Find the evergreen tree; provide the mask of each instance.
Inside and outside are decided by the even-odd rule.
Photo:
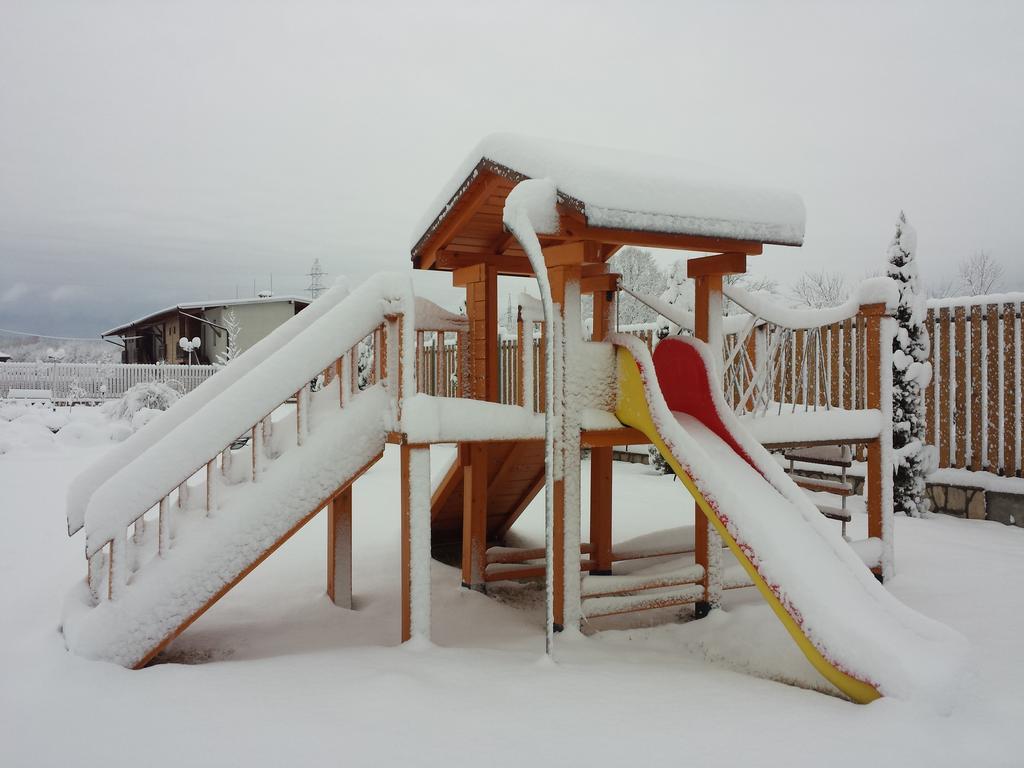
[[[925,445],[924,391],[931,378],[931,365],[928,359],[928,333],[925,323],[926,312],[924,295],[919,280],[916,259],[916,233],[901,211],[897,223],[896,232],[889,248],[889,264],[887,274],[899,284],[899,303],[896,314],[898,328],[893,344],[893,445],[896,470],[894,481],[894,509],[910,516],[918,516],[927,511],[925,477],[932,467],[931,454]]]

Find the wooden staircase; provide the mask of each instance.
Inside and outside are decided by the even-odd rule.
[[[511,527],[545,484],[544,441],[487,442],[487,498],[486,535],[488,543],[500,543]],[[432,543],[436,556],[461,543],[464,514],[464,485],[465,467],[468,462],[469,446],[461,443],[457,455],[446,475],[434,493],[431,501]]]

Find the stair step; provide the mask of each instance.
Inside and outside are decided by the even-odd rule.
[[[588,618],[593,618],[693,603],[703,598],[703,587],[691,584],[680,587],[646,592],[639,595],[622,595],[587,598],[583,600],[583,613]]]
[[[856,494],[851,483],[838,480],[822,479],[793,473],[789,473],[789,477],[799,486],[805,489],[813,491],[830,493],[841,496],[851,496]]]
[[[829,519],[848,523],[852,521],[852,515],[848,510],[838,507],[818,504],[817,507],[823,516]]]
[[[696,564],[658,574],[589,576],[583,578],[582,589],[584,598],[592,598],[628,594],[634,592],[693,584],[700,581],[705,573],[702,565]]]

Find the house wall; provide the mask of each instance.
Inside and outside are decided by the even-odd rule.
[[[209,321],[224,326],[224,315],[232,308],[240,326],[237,342],[239,352],[244,352],[290,318],[296,313],[295,304],[290,301],[270,302],[238,305],[230,308],[217,307],[208,310],[203,314]],[[204,324],[202,334],[203,347],[211,361],[216,361],[219,355],[226,351],[227,343],[226,333],[221,332],[219,339],[210,326]]]

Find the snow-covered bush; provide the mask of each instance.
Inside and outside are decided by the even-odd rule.
[[[649,465],[653,469],[661,474],[670,474],[674,472],[673,468],[665,459],[657,447],[653,445],[648,447],[649,461]]]
[[[153,381],[139,383],[128,389],[122,397],[103,406],[104,413],[111,418],[132,421],[137,413],[146,409],[156,411],[164,411],[170,408],[181,396],[179,392],[165,383]]]
[[[236,358],[240,353],[238,347],[238,337],[241,330],[241,324],[233,308],[229,308],[223,317],[223,323],[227,332],[226,347],[225,351],[218,353],[215,363],[218,366],[224,366]]]
[[[894,509],[916,517],[928,510],[925,479],[930,467],[932,454],[925,449],[924,390],[931,379],[932,371],[928,356],[928,331],[925,324],[926,311],[924,294],[921,289],[915,257],[916,247],[916,234],[901,211],[897,223],[896,232],[890,245],[888,275],[899,284],[900,298],[896,313],[898,328],[893,344],[893,445],[896,470],[894,481]]]
[[[357,381],[358,389],[362,390],[369,386],[372,373],[375,362],[374,342],[371,336],[371,340],[365,340],[360,342],[358,350],[357,369]]]

